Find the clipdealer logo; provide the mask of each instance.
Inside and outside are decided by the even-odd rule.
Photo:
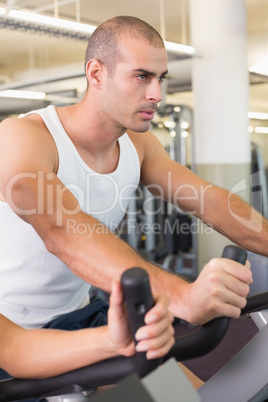
[[[91,174],[87,176],[84,188],[76,184],[72,184],[65,185],[59,181],[55,184],[55,174],[40,171],[36,173],[27,172],[14,175],[10,180],[6,188],[6,196],[10,206],[14,212],[21,216],[27,216],[35,214],[46,214],[50,215],[55,214],[57,227],[63,225],[63,217],[73,216],[82,210],[97,219],[105,225],[107,221],[114,228],[120,222],[127,210],[130,200],[132,200],[140,206],[128,211],[128,218],[134,217],[141,213],[152,215],[156,215],[164,212],[165,208],[163,199],[172,204],[179,209],[179,205],[189,206],[186,210],[188,214],[196,215],[196,212],[190,205],[199,205],[199,215],[200,219],[205,215],[206,205],[206,192],[213,188],[213,184],[201,185],[199,187],[188,184],[183,184],[175,188],[172,181],[171,172],[169,172],[167,182],[164,189],[159,185],[150,185],[146,188],[154,194],[149,193],[149,196],[145,196],[141,188],[136,188],[136,184],[126,184],[120,188],[114,177],[106,176],[105,189],[102,191],[104,200],[95,199],[93,180],[99,181],[99,175],[95,174]],[[231,190],[228,194],[227,207],[231,216],[242,225],[256,232],[261,232],[262,228],[262,216],[253,208],[249,208],[247,212],[250,216],[249,219],[244,218],[235,206],[232,196],[247,188],[246,180],[244,179],[233,186]],[[34,208],[20,208],[13,199],[13,189],[20,185],[20,180],[35,180],[33,188],[37,193],[37,203]],[[64,196],[67,191],[71,192],[77,201],[67,208],[64,203]],[[152,200],[159,199],[159,204],[152,207]],[[111,217],[116,210],[117,215],[116,224]],[[70,221],[69,230],[74,229],[74,222]],[[171,214],[173,209],[168,206],[166,213]],[[156,230],[156,228],[152,228],[149,230]],[[82,227],[79,230],[81,233]]]
[[[244,218],[238,213],[244,211],[238,211],[236,207],[235,206],[235,202],[233,202],[232,197],[235,194],[247,189],[246,179],[242,179],[242,180],[235,184],[231,189],[231,190],[228,195],[228,208],[230,213],[235,220],[245,227],[249,228],[250,229],[255,232],[259,233],[262,231],[263,223],[263,216],[252,207],[250,209],[250,215],[248,219]],[[261,195],[261,191],[257,192]],[[260,200],[262,200],[262,197],[259,197]],[[254,175],[251,175],[251,179],[252,177]]]

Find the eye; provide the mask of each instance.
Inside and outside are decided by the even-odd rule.
[[[161,83],[168,77],[166,76],[163,76],[159,77],[159,82]]]
[[[148,78],[146,74],[141,74],[137,76],[138,79],[144,81]]]

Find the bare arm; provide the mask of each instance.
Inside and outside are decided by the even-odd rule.
[[[21,328],[0,314],[0,367],[4,369],[14,377],[35,378],[45,378],[57,375],[118,355],[130,356],[135,353],[135,346],[128,326],[121,288],[119,283],[115,281],[110,300],[110,306],[108,314],[108,326],[71,331],[63,331],[51,329],[35,329],[29,330]],[[156,304],[145,316],[146,325],[138,330],[136,337],[138,341],[136,349],[146,351],[148,359],[164,356],[170,349],[174,343],[174,331],[172,325],[173,318],[168,311],[169,301],[166,296],[156,297]]]
[[[49,251],[58,257],[77,275],[86,281],[110,292],[113,279],[119,279],[123,271],[129,267],[138,266],[148,270],[154,294],[164,293],[169,295],[171,302],[171,310],[174,315],[194,323],[204,323],[215,316],[224,314],[234,317],[238,317],[241,307],[245,306],[245,295],[249,292],[248,284],[252,278],[249,270],[244,270],[238,267],[232,271],[231,277],[234,281],[228,280],[228,292],[222,278],[231,275],[223,270],[222,263],[219,269],[212,264],[213,269],[207,268],[202,278],[197,280],[196,285],[202,290],[198,295],[206,294],[206,303],[201,303],[195,292],[195,287],[177,276],[168,273],[145,260],[130,247],[112,233],[94,218],[81,211],[78,201],[73,195],[63,184],[56,175],[55,149],[51,139],[27,122],[20,122],[16,120],[4,123],[0,136],[0,190],[3,196],[16,213],[33,227],[42,239]],[[70,217],[76,226],[80,224],[87,225],[90,229],[90,237],[88,232],[81,234],[77,231],[67,230]],[[42,177],[42,192],[39,186],[40,177]],[[231,264],[225,261],[224,266]],[[241,287],[236,284],[241,282]]]
[[[163,148],[154,135],[148,133],[148,137],[145,140],[146,156],[142,168],[142,181],[149,188],[152,193],[161,197],[194,215],[237,244],[247,249],[256,253],[268,256],[267,246],[268,240],[268,221],[259,213],[241,198],[231,192],[207,182],[200,178],[187,168],[170,159]]]
[[[0,353],[0,367],[9,373],[12,377],[35,378],[42,378],[54,376],[95,362],[99,360],[114,356],[116,352],[112,345],[107,345],[107,328],[103,327],[73,331],[65,331],[45,329],[38,329],[26,330],[14,324],[4,316],[0,315],[0,336],[1,340]]]

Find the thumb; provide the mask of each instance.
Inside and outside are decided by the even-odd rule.
[[[110,299],[109,300],[110,304],[109,309],[109,317],[111,320],[111,316],[120,316],[124,313],[123,300],[123,294],[120,282],[118,280],[114,280],[112,284],[111,291]]]

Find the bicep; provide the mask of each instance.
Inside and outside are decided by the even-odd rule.
[[[45,200],[40,201],[40,197],[45,198],[47,195],[46,184],[49,182],[53,183],[56,176],[54,172],[57,159],[53,140],[41,129],[28,122],[22,122],[17,119],[8,119],[0,125],[0,191],[4,199],[17,214],[19,209],[32,209]]]
[[[42,131],[36,131],[32,132],[32,125],[27,123],[22,125],[20,121],[9,121],[1,127],[0,134],[0,190],[3,195],[4,199],[15,213],[22,219],[33,226],[33,227],[45,243],[50,237],[51,231],[60,227],[63,223],[64,216],[68,216],[73,215],[81,211],[80,205],[75,197],[64,185],[57,176],[55,172],[55,162],[56,158],[53,146],[49,137]]]
[[[42,130],[36,128],[31,124],[22,122],[18,119],[8,119],[0,124],[0,190],[4,196],[10,183],[11,182],[16,183],[19,179],[33,177],[33,175],[37,175],[39,171],[46,170],[53,170],[55,157],[54,150],[50,150],[51,143],[48,137],[42,133]]]

